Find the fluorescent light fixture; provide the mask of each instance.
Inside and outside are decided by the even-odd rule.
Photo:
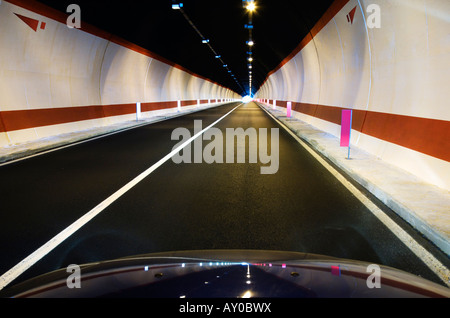
[[[253,46],[254,44],[254,43],[251,39],[250,41],[245,42],[248,44],[246,45]]]
[[[183,7],[183,3],[173,3],[172,5],[172,9],[177,10],[181,9]]]
[[[202,43],[206,43],[204,44],[209,43],[209,39],[204,39],[203,38]]]
[[[215,58],[217,58],[217,59],[222,57],[220,56],[222,55],[216,55]]]
[[[253,29],[253,25],[251,24],[245,24],[245,29]]]

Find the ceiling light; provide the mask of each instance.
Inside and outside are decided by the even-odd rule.
[[[177,10],[181,9],[183,7],[183,3],[173,3],[172,5],[172,9]]]
[[[255,11],[256,7],[256,5],[254,1],[250,1],[247,6],[246,9],[251,12]]]
[[[209,39],[204,39],[203,38],[202,43],[206,43],[204,44],[209,43]]]
[[[249,46],[253,46],[254,44],[255,43],[251,40],[246,42]]]

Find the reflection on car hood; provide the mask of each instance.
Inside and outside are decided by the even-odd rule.
[[[206,250],[204,251],[187,251],[141,255],[109,261],[81,265],[77,282],[76,272],[68,272],[66,268],[37,277],[12,287],[5,292],[5,297],[30,298],[93,298],[97,297],[172,298],[252,298],[306,298],[393,297],[450,297],[450,290],[442,286],[411,274],[385,266],[372,266],[368,263],[333,258],[319,255],[291,252],[240,250]]]

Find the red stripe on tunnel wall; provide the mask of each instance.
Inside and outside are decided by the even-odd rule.
[[[185,106],[190,106],[197,105],[197,100],[193,100],[189,101],[181,101],[181,105],[182,107]]]
[[[2,132],[32,128],[80,121],[121,115],[135,113],[136,111],[136,104],[118,104],[120,105],[106,106],[87,106],[62,108],[40,109],[28,110],[6,111],[0,112],[0,115],[4,124],[4,128]]]
[[[367,112],[363,126],[362,133],[411,149],[415,150],[446,161],[450,161],[450,121],[432,119],[390,114],[374,112]]]
[[[177,101],[167,101],[169,102],[164,102],[146,103],[142,103],[141,106],[141,111],[143,112],[157,110],[167,109],[172,108],[176,108],[178,104],[177,105]]]
[[[116,104],[114,105],[99,105],[61,108],[41,109],[28,110],[6,111],[0,112],[0,132],[16,131],[17,130],[68,123],[80,121],[132,114],[136,113],[136,104]],[[177,102],[167,102],[141,103],[141,111],[144,112],[148,111],[173,108],[177,107]]]
[[[429,155],[436,158],[450,162],[450,121],[393,114],[353,109],[353,116],[352,129],[373,137],[416,151]],[[292,109],[298,112],[324,120],[335,124],[340,125],[341,121],[341,113],[344,108],[339,107],[298,103],[292,102]],[[286,107],[286,102],[282,101],[277,102],[277,106]]]

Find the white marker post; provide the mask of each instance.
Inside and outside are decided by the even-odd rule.
[[[276,102],[278,101],[274,100],[273,101],[273,110],[277,109],[276,108]]]
[[[141,117],[141,104],[142,103],[138,102],[136,104],[136,121],[139,121]]]
[[[181,101],[179,100],[178,99],[177,104],[178,112],[182,111],[181,110]]]

